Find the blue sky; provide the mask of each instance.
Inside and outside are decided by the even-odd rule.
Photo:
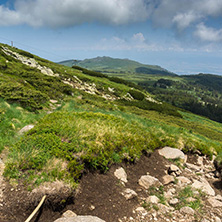
[[[216,74],[222,74],[222,0],[105,0],[0,0],[0,42],[10,44],[12,40],[16,47],[29,51],[42,57],[54,61],[58,61],[70,59],[80,59],[91,58],[99,56],[109,56],[117,58],[126,58],[131,59],[148,64],[159,65],[171,71],[181,74],[209,73]]]

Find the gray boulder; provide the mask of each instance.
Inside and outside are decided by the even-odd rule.
[[[75,217],[64,218],[60,218],[53,222],[105,222],[105,221],[97,217],[93,216],[77,216]]]

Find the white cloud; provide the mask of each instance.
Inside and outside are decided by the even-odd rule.
[[[176,25],[179,30],[183,30],[188,27],[194,22],[201,18],[201,15],[197,15],[199,14],[192,12],[194,11],[188,11],[190,12],[182,13],[175,15],[172,21],[175,23],[176,23]]]
[[[136,41],[143,42],[145,41],[145,38],[143,34],[141,33],[137,33],[133,35],[132,40],[138,42]]]
[[[222,41],[222,29],[219,29],[217,30],[213,28],[205,26],[203,23],[201,23],[197,25],[197,29],[195,33],[195,35],[201,39],[201,40],[205,41],[214,42],[218,42]]]
[[[101,22],[101,23],[118,25],[125,24],[131,22],[144,21],[148,16],[148,12],[145,4],[143,0],[16,0],[14,7],[15,7],[15,10],[10,10],[1,6],[1,12],[0,16],[1,24],[9,25],[13,25],[21,23],[25,23],[32,26],[43,26],[56,27],[71,26],[79,24],[86,22]],[[17,18],[15,24],[15,20],[7,19],[12,15]]]

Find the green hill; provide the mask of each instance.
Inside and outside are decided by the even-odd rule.
[[[123,162],[134,163],[143,155],[147,155],[155,149],[166,146],[178,147],[185,152],[193,152],[197,150],[211,158],[214,153],[221,157],[222,135],[222,124],[197,115],[192,114],[156,99],[148,92],[139,88],[136,84],[76,66],[72,68],[53,63],[21,50],[6,45],[0,44],[0,142],[0,150],[7,151],[8,155],[4,174],[6,178],[32,189],[42,183],[57,180],[71,184],[75,187],[82,175],[90,170],[106,171],[114,164]],[[20,129],[29,124],[33,124],[34,128],[25,133],[21,133]]]
[[[69,60],[58,63],[60,64],[72,67],[73,65],[77,65],[81,67],[96,71],[107,73],[119,73],[117,72],[124,73],[126,72],[131,73],[142,73],[147,74],[168,75],[175,75],[175,74],[159,66],[153,65],[145,65],[135,61],[127,59],[121,59],[108,57],[104,56],[105,57],[98,57],[90,59],[86,59],[81,61],[73,60]]]

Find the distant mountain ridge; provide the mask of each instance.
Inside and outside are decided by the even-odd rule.
[[[127,59],[112,58],[110,57],[104,56],[102,57],[98,57],[90,59],[78,60],[68,60],[59,62],[59,64],[65,65],[71,67],[75,65],[92,70],[107,73],[105,72],[111,73],[120,72],[136,73],[151,74],[176,76],[176,74],[165,69],[157,65],[148,65],[137,62],[133,60]]]

